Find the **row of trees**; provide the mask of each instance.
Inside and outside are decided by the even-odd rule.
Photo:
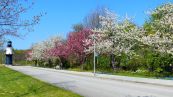
[[[67,62],[68,59],[69,64],[65,64],[67,65],[72,64],[78,66],[76,65],[82,64],[84,63],[86,55],[86,52],[83,51],[87,48],[88,48],[89,44],[85,44],[85,40],[92,34],[92,31],[88,29],[82,29],[81,31],[77,32],[71,32],[68,36],[67,40],[65,40],[58,36],[52,37],[49,39],[33,45],[32,48],[32,59],[35,60],[36,64],[40,64],[38,63],[41,62],[40,65],[49,65],[51,67],[63,63],[60,61]],[[66,66],[64,67],[68,67],[70,66]],[[45,64],[43,63],[44,61],[45,63]],[[52,66],[51,64],[52,62]]]
[[[97,67],[101,70],[113,69],[114,70],[125,70],[150,72],[170,74],[172,72],[173,48],[173,4],[169,3],[168,4],[164,4],[151,11],[149,18],[142,27],[137,26],[131,19],[127,17],[123,19],[108,9],[102,8],[92,13],[84,19],[84,23],[78,24],[73,26],[74,31],[69,34],[66,40],[59,37],[54,37],[42,42],[33,45],[32,50],[32,60],[34,60],[41,65],[53,67],[59,64],[63,64],[61,66],[66,68],[71,67],[80,67],[83,69],[92,69],[93,51],[94,48],[93,39],[97,40],[95,44],[97,54],[99,55],[97,58]],[[46,64],[43,63],[46,62]]]

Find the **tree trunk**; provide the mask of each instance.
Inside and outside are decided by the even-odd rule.
[[[114,71],[116,69],[115,58],[115,54],[112,53],[110,56],[110,65]]]
[[[84,70],[84,65],[86,58],[86,56],[85,55],[81,55],[79,59],[80,59],[81,70]]]

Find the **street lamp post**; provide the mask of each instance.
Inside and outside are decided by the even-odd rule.
[[[96,76],[96,71],[95,68],[96,70],[95,65],[95,61],[96,57],[95,59],[96,54],[95,49],[95,32],[93,36],[94,42],[94,62],[93,60],[94,66],[94,76]]]

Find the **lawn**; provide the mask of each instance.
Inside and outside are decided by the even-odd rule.
[[[152,72],[145,72],[147,71],[143,72],[138,72],[130,71],[120,70],[116,70],[114,71],[109,69],[107,70],[100,70],[96,68],[96,73],[101,74],[117,75],[124,76],[133,77],[148,78],[160,79],[173,80],[173,74],[168,75],[170,76],[164,76],[161,72],[160,74],[156,74]],[[72,71],[83,72],[93,72],[93,70],[83,70],[80,68],[69,68],[68,70]]]
[[[39,80],[35,79],[31,77],[18,72],[5,67],[1,65],[0,66],[0,97],[81,97],[80,95],[70,92],[72,91],[65,90],[61,88],[56,87],[50,84],[48,84]]]

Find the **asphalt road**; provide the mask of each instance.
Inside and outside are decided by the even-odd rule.
[[[133,83],[129,82],[112,80],[108,79],[104,79],[100,78],[83,76],[76,75],[64,73],[52,70],[53,71],[50,70],[35,68],[27,66],[10,66],[10,68],[24,73],[25,74],[29,75],[41,80],[52,84],[72,91],[81,95],[85,97],[173,97],[173,87],[169,87],[152,85],[139,83]]]

